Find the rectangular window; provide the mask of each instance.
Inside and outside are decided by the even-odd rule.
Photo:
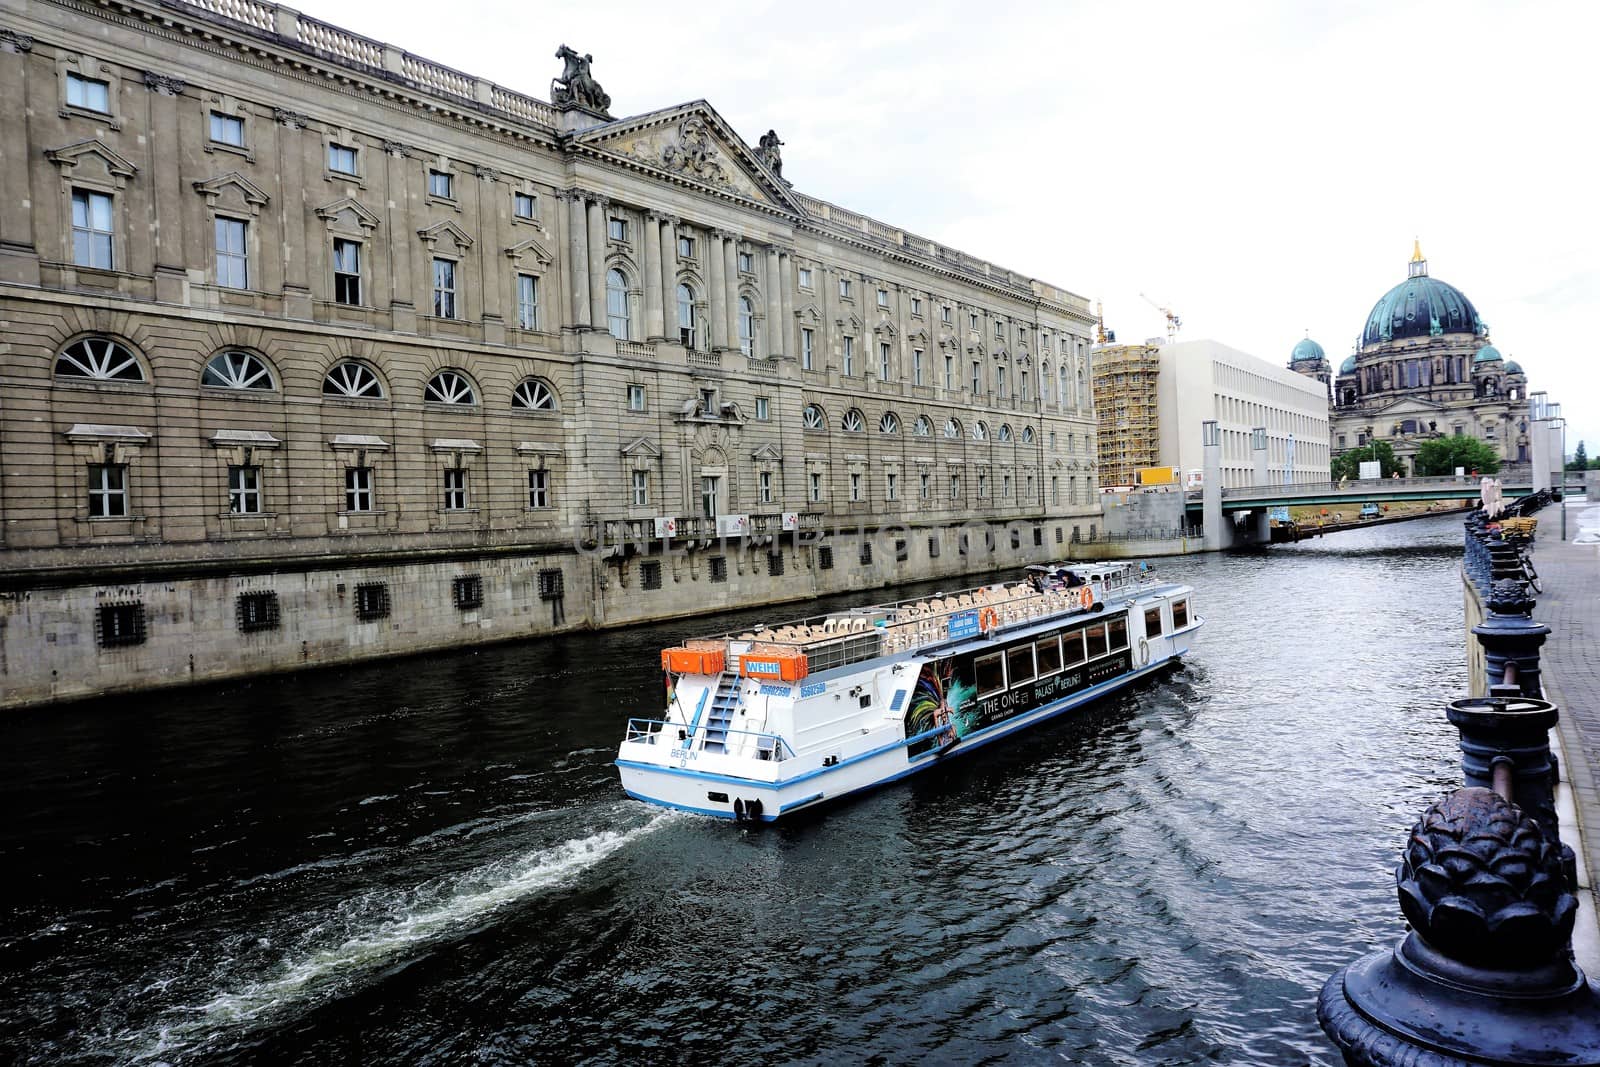
[[[770,398],[765,396],[757,396],[755,399],[755,419],[758,421],[770,421]]]
[[[1038,676],[1045,677],[1059,672],[1062,668],[1061,642],[1058,635],[1035,642],[1035,655]]]
[[[708,559],[710,581],[714,583],[727,582],[727,561],[725,556],[715,556]]]
[[[850,299],[852,296],[852,280],[845,278],[841,278],[839,282],[839,294],[841,298]]]
[[[893,472],[887,472],[885,476],[885,498],[888,502],[897,500],[897,481],[898,475]]]
[[[631,475],[632,479],[632,504],[638,507],[649,506],[649,488],[648,471],[632,471]]]
[[[89,486],[88,491],[88,513],[90,518],[118,518],[127,516],[127,492],[126,465],[105,464],[101,465],[91,465],[88,469]]]
[[[953,312],[951,307],[947,306],[941,306],[941,321],[947,325],[951,324],[953,320]]]
[[[1012,494],[1011,474],[1002,474],[1002,498],[1010,498]]]
[[[785,570],[785,566],[784,557],[780,550],[768,553],[767,560],[768,576],[780,576],[784,574]]]
[[[1144,621],[1145,633],[1147,637],[1159,636],[1162,632],[1162,622],[1160,608],[1147,609],[1144,613]]]
[[[926,473],[919,473],[918,477],[919,481],[919,497],[923,500],[928,500],[930,496],[930,475]]]
[[[828,545],[818,546],[817,555],[818,569],[823,570],[828,570],[833,569],[834,564],[833,547]]]
[[[67,72],[67,101],[69,105],[106,114],[110,114],[109,97],[109,82],[85,77],[77,73]]]
[[[879,366],[880,380],[885,381],[889,380],[891,347],[888,343],[880,343],[879,348]]]
[[[209,114],[210,138],[212,142],[237,147],[244,147],[244,122],[242,118],[213,111]]]
[[[702,417],[715,418],[720,415],[720,407],[718,402],[717,391],[713,389],[700,389],[699,413]]]
[[[358,150],[354,147],[346,146],[331,142],[328,147],[328,169],[333,172],[351,175],[357,175]]]
[[[871,540],[863,540],[859,548],[858,559],[859,563],[863,566],[871,565],[873,558],[873,546]]]
[[[528,470],[528,508],[533,509],[549,507],[549,471],[541,469]]]
[[[948,390],[954,389],[953,369],[954,365],[954,357],[948,354],[944,356],[944,388]]]
[[[889,306],[889,294],[887,290],[881,289],[877,289],[877,306],[886,310]]]
[[[1084,662],[1085,658],[1083,631],[1079,629],[1064,633],[1061,637],[1063,666],[1067,668],[1076,666]]]
[[[798,286],[808,290],[813,288],[813,273],[811,268],[799,268],[798,273]]]
[[[843,350],[843,363],[842,372],[845,377],[853,376],[854,370],[854,338],[847,335],[842,338]]]
[[[973,331],[977,331],[979,327],[978,316],[976,313],[969,313],[969,329]]]
[[[981,395],[982,391],[982,370],[981,363],[976,361],[972,363],[972,371],[971,384],[972,392],[976,395]]]
[[[372,621],[388,617],[391,609],[389,593],[386,582],[356,584],[354,591],[354,604],[357,620],[362,621]]]
[[[538,594],[541,600],[555,600],[562,599],[564,595],[564,573],[558,568],[546,568],[538,571],[536,579]]]
[[[109,270],[114,268],[113,247],[114,230],[111,197],[106,194],[85,190],[73,189],[72,197],[73,225],[72,230],[74,263],[83,266]]]
[[[484,601],[482,575],[472,574],[457,577],[452,580],[452,598],[456,608],[463,611],[476,609],[482,606]]]
[[[248,289],[247,223],[241,220],[219,217],[215,219],[215,241],[217,284],[224,287],[239,289]]]
[[[1102,657],[1108,654],[1106,626],[1102,623],[1097,623],[1088,627],[1084,632],[1086,643],[1086,650],[1089,660]]]
[[[436,257],[433,261],[433,313],[435,317],[451,319],[456,318],[456,262]]]
[[[1010,685],[1015,686],[1032,680],[1035,675],[1035,668],[1032,643],[1007,650],[1007,671]]]
[[[360,266],[361,242],[335,238],[333,242],[334,299],[337,303],[354,306],[361,305],[361,271]]]
[[[958,499],[960,495],[960,476],[955,474],[949,475],[949,484],[950,498],[953,500]]]
[[[345,470],[346,494],[346,510],[350,512],[371,512],[373,507],[372,467],[352,467]]]
[[[920,386],[924,385],[924,352],[920,349],[913,349],[913,382],[915,386]]]
[[[769,504],[773,502],[773,490],[772,471],[762,471],[758,473],[759,501],[764,504]]]
[[[467,471],[463,469],[450,469],[443,472],[443,506],[445,510],[465,510],[467,506]]]
[[[814,370],[814,331],[810,328],[801,328],[801,361],[803,370]]]
[[[1175,631],[1188,626],[1188,612],[1186,599],[1172,602],[1172,618]]]
[[[747,252],[739,252],[737,255],[737,268],[739,272],[748,274],[753,272],[754,268],[752,254]]]
[[[811,502],[820,502],[822,498],[822,477],[820,473],[813,472],[809,474],[809,498]]]
[[[862,500],[862,474],[852,472],[849,474],[850,498],[851,502],[858,502]]]
[[[995,368],[996,386],[996,397],[999,399],[1004,399],[1008,396],[1006,367],[1002,365]]]
[[[608,218],[608,239],[615,241],[624,242],[628,240],[628,221],[620,218]]]
[[[144,643],[146,636],[145,612],[143,602],[100,605],[96,612],[96,637],[100,647],[107,648],[138,645]]]
[[[1118,614],[1107,620],[1109,647],[1112,652],[1123,650],[1129,648],[1129,641],[1127,629],[1127,621],[1124,615]]]
[[[994,324],[994,335],[996,340],[1003,340],[1004,336],[1004,324],[1000,321],[997,320]]]
[[[277,594],[272,591],[241,593],[236,599],[236,620],[239,631],[243,633],[274,631],[280,627],[280,611]]]
[[[1052,475],[1051,480],[1051,485],[1052,503],[1059,505],[1061,501],[1060,496],[1059,476]]]
[[[646,590],[657,590],[661,588],[662,580],[661,581],[662,569],[660,561],[647,561],[641,564],[641,585]]]
[[[535,275],[517,274],[518,322],[520,328],[526,330],[539,330],[539,302],[538,279]]]
[[[536,201],[533,194],[518,192],[513,194],[513,213],[516,218],[527,219],[534,219],[536,210]]]
[[[709,520],[717,517],[720,478],[716,476],[702,476],[701,481],[701,493],[702,515]]]
[[[260,514],[263,510],[262,503],[260,467],[255,466],[229,466],[229,511],[233,514]]]
[[[642,412],[646,410],[646,396],[645,387],[641,385],[628,385],[627,390],[627,406],[630,411]]]
[[[913,297],[911,300],[911,315],[919,317],[922,315],[922,302],[920,298]]]
[[[430,169],[428,176],[428,191],[431,196],[453,199],[453,175],[449,173]]]
[[[679,237],[677,240],[677,248],[679,257],[683,259],[693,259],[695,255],[695,240],[691,237]]]
[[[980,499],[987,498],[987,473],[980,472],[977,476],[977,494]]]
[[[978,700],[1004,692],[1005,688],[1004,656],[1001,652],[976,658],[974,665]]]
[[[940,557],[940,541],[938,535],[933,535],[928,538],[928,548],[929,556],[932,560]]]

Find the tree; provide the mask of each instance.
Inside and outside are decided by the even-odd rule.
[[[1396,458],[1391,445],[1384,441],[1377,441],[1370,445],[1362,446],[1343,453],[1332,460],[1331,467],[1332,478],[1336,480],[1343,478],[1355,479],[1359,477],[1359,464],[1364,461],[1371,462],[1375,457],[1380,464],[1381,476],[1387,478],[1400,469],[1400,463]]]
[[[1587,454],[1585,442],[1580,440],[1577,445],[1572,458],[1566,465],[1566,470],[1585,470],[1589,468],[1589,458]]]
[[[1423,442],[1418,450],[1415,461],[1415,473],[1419,475],[1452,475],[1458,467],[1469,473],[1474,470],[1482,474],[1493,474],[1499,470],[1502,461],[1494,449],[1479,439],[1467,436],[1445,436]]]

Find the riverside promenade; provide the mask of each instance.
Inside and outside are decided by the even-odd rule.
[[[1570,785],[1579,838],[1570,842],[1579,853],[1580,885],[1587,890],[1591,915],[1600,914],[1596,880],[1600,873],[1600,545],[1571,543],[1578,530],[1577,515],[1600,504],[1571,501],[1567,515],[1567,541],[1561,540],[1561,504],[1550,505],[1538,513],[1539,527],[1532,557],[1545,589],[1536,600],[1535,619],[1548,625],[1552,631],[1542,651],[1541,672],[1546,697],[1562,712],[1557,729],[1561,743],[1563,776]]]

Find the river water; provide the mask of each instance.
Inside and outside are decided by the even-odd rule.
[[[752,829],[647,808],[622,796],[611,760],[629,715],[656,714],[662,694],[657,649],[683,635],[683,624],[583,635],[228,686],[104,700],[0,718],[0,893],[0,1050],[24,1063],[227,1063],[828,1062],[1337,1063],[1314,1020],[1315,991],[1333,969],[1403,933],[1391,875],[1407,830],[1428,800],[1460,783],[1444,702],[1465,693],[1458,517],[1387,526],[1259,552],[1161,561],[1163,573],[1193,583],[1206,626],[1182,669],[1033,732],[792,825]],[[710,631],[792,613],[781,608],[703,620]]]

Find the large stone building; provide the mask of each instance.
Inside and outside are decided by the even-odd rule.
[[[1457,288],[1430,276],[1418,244],[1408,265],[1408,277],[1381,297],[1370,312],[1354,353],[1345,359],[1331,383],[1330,420],[1334,455],[1375,440],[1388,442],[1408,472],[1420,445],[1428,439],[1449,435],[1479,437],[1509,461],[1528,461],[1527,379],[1519,364],[1505,360],[1489,340],[1489,329],[1467,297]],[[1295,345],[1289,369],[1328,384],[1329,367],[1320,347],[1308,338]]]
[[[921,577],[982,571],[1056,553],[1098,514],[1085,299],[798,192],[783,178],[776,134],[752,148],[704,101],[617,120],[585,57],[562,47],[566,68],[546,103],[260,0],[26,1],[0,13],[0,20],[0,405],[0,702],[10,704],[776,601]]]

